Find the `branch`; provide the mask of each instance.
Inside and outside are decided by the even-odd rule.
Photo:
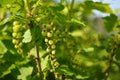
[[[40,75],[41,75],[42,80],[44,77],[41,66],[41,62],[39,53],[39,49],[38,46],[35,46],[36,52],[36,61],[39,74]]]
[[[110,73],[112,65],[114,54],[115,56],[115,51],[117,48],[118,47],[114,46],[111,51],[109,61],[109,65],[107,69],[105,70],[104,75],[104,79],[107,80],[108,77]]]
[[[27,17],[32,17],[31,10],[29,5],[29,1],[27,0],[23,0],[24,2],[25,7],[27,15]]]

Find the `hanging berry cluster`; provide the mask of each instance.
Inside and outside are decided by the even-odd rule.
[[[42,35],[46,38],[44,40],[47,46],[46,51],[48,53],[49,53],[51,63],[52,67],[51,71],[55,71],[55,70],[59,65],[59,64],[56,59],[55,57],[56,51],[56,44],[55,46],[56,43],[54,39],[55,26],[54,28],[53,23],[49,23],[51,24],[43,24],[42,29]]]
[[[13,43],[15,48],[16,48],[18,53],[22,54],[23,53],[22,46],[23,44],[21,40],[22,38],[22,31],[21,33],[22,29],[22,25],[18,22],[20,21],[14,21],[13,24],[13,33],[12,34],[13,38],[12,43]]]

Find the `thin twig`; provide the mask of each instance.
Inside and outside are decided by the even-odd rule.
[[[65,76],[66,75],[62,74],[62,80],[65,80]]]
[[[111,51],[111,52],[109,60],[109,65],[107,69],[105,70],[104,75],[104,80],[108,80],[107,79],[110,73],[112,65],[113,59],[113,58],[115,54],[116,47],[113,47]]]
[[[36,52],[36,60],[38,71],[39,73],[43,80],[44,77],[41,66],[41,62],[39,52],[39,50],[38,46],[35,46]]]

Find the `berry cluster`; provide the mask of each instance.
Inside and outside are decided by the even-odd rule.
[[[13,24],[13,33],[12,34],[13,38],[12,42],[14,45],[14,46],[17,50],[17,52],[21,54],[22,53],[23,53],[22,47],[23,43],[21,41],[22,35],[22,31],[21,33],[22,29],[22,25],[19,25],[21,24],[17,21],[14,21]]]
[[[47,46],[46,50],[47,54],[48,52],[51,60],[51,64],[53,68],[52,70],[51,68],[51,71],[55,71],[55,67],[56,69],[59,65],[59,64],[56,59],[55,56],[56,52],[56,48],[55,41],[53,37],[54,37],[54,34],[53,34],[55,30],[55,26],[54,28],[53,23],[49,24],[44,24],[42,27],[42,35],[46,38],[44,40]]]

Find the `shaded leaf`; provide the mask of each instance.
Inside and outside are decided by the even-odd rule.
[[[71,76],[74,75],[74,74],[67,65],[61,65],[58,70],[59,70],[59,73]]]
[[[0,78],[3,77],[8,74],[11,73],[12,68],[13,69],[15,69],[15,65],[13,64],[6,69],[8,70],[4,70],[2,73],[2,75],[0,75]],[[3,67],[4,67],[4,66],[3,65]]]
[[[120,46],[118,49],[117,47],[116,54],[115,58],[119,61],[120,61]]]
[[[102,19],[106,20],[104,21],[105,25],[105,29],[106,28],[108,32],[112,31],[114,27],[116,22],[117,22],[117,16],[113,14],[110,14],[110,16],[107,16]]]

